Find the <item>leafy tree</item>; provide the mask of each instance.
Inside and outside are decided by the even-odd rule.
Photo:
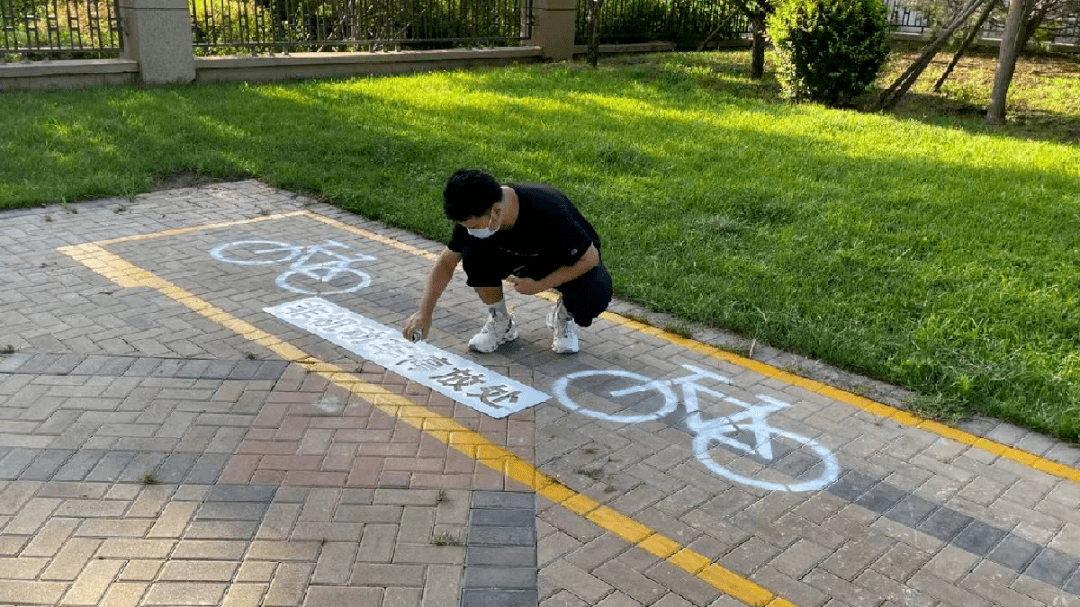
[[[818,101],[833,106],[842,105],[861,95],[873,83],[888,57],[888,26],[886,8],[882,0],[784,0],[768,20],[769,34],[776,49],[779,63],[778,75],[784,95],[792,99]]]

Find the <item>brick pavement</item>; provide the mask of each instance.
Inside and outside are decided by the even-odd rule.
[[[749,360],[630,321],[643,313],[622,302],[582,336],[583,352],[563,357],[547,351],[546,299],[511,295],[523,336],[492,355],[471,355],[463,345],[480,320],[474,297],[458,279],[441,302],[430,344],[550,395],[546,402],[498,419],[484,415],[396,368],[383,367],[263,311],[314,294],[391,328],[411,313],[438,244],[248,181],[0,214],[0,519],[0,605],[174,605],[545,606],[662,607],[752,605],[827,607],[1069,605],[1080,601],[1080,450],[986,418],[952,430],[886,406],[898,396],[877,390],[875,402],[781,370],[800,369],[845,385],[873,385],[760,346]],[[325,283],[302,257],[341,269]],[[700,341],[731,339],[700,331]]]

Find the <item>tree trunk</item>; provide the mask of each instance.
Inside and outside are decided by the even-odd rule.
[[[992,0],[987,2],[982,12],[959,48],[954,55],[950,63],[934,85],[933,90],[935,93],[939,92],[943,84],[947,79],[965,52],[978,36],[982,28],[997,4],[998,0]]]
[[[961,9],[957,16],[922,53],[916,60],[881,96],[875,107],[881,110],[890,110],[897,104],[959,27],[967,21],[978,7],[989,0],[970,0],[970,2]]]
[[[587,0],[587,9],[590,33],[590,37],[587,52],[587,61],[590,66],[597,67],[598,63],[600,42],[600,30],[601,24],[600,17],[600,13],[604,0]]]
[[[771,1],[765,0],[733,0],[736,7],[751,20],[753,36],[752,45],[750,79],[762,79],[764,70],[766,37],[765,33],[767,16],[775,10]],[[750,2],[754,5],[752,9]]]
[[[998,61],[990,103],[987,110],[987,122],[991,124],[1001,124],[1005,123],[1007,93],[1015,70],[1015,66],[1020,50],[1019,44],[1029,4],[1028,0],[1011,0],[1004,30],[1002,37]]]
[[[1029,2],[1029,16],[1025,21],[1019,42],[1019,48],[1021,52],[1025,49],[1035,33],[1045,20],[1050,7],[1050,3],[1044,3],[1040,5],[1036,2]],[[1035,4],[1035,6],[1030,6],[1030,4]]]
[[[721,31],[725,28],[734,20],[736,13],[732,12],[719,24],[715,27],[699,45],[696,50],[699,52],[704,51],[706,47],[718,37]]]
[[[763,12],[758,12],[752,16],[752,31],[753,31],[750,77],[753,81],[763,79],[764,71],[766,38],[765,34],[767,13]]]

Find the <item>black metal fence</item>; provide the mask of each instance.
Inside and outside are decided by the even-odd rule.
[[[525,17],[532,12],[530,0],[189,0],[193,24],[193,38],[197,54],[234,54],[237,49],[259,52],[334,51],[451,48],[469,46],[512,46],[531,36],[531,25]]]
[[[920,13],[910,5],[906,5],[899,0],[886,0],[885,4],[889,12],[889,22],[896,31],[904,33],[925,34],[933,25],[930,20],[926,15]]]
[[[0,0],[0,61],[19,61],[42,58],[91,58],[117,55],[122,49],[117,0]]]
[[[721,29],[713,37],[720,40],[732,40],[749,31],[749,20],[728,0],[605,0],[601,13],[601,42],[614,44],[656,41],[674,42],[681,48],[694,47],[716,30]],[[579,1],[575,37],[578,44],[586,43],[589,36],[589,28],[586,1]]]
[[[531,0],[188,0],[197,55],[277,52],[445,48],[479,46],[512,46],[531,36]],[[115,57],[122,51],[121,20],[118,14],[118,0],[0,0],[0,63],[38,59]],[[735,40],[749,31],[749,23],[729,0],[606,0],[602,13],[601,39],[605,44],[661,40],[674,42],[681,48],[695,48],[703,39]],[[890,10],[890,23],[900,32],[922,34],[933,28],[931,21],[908,4],[913,0],[885,0]],[[1055,42],[1080,44],[1080,17],[1060,25],[1054,33]],[[579,1],[576,37],[579,43],[587,41],[588,25],[585,0]]]

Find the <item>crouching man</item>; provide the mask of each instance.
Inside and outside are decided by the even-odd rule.
[[[531,183],[500,184],[493,176],[481,170],[461,169],[451,176],[444,189],[444,214],[456,224],[449,244],[440,254],[426,282],[418,311],[408,319],[403,333],[406,338],[427,337],[436,303],[452,278],[458,263],[462,262],[469,286],[474,288],[487,310],[486,323],[469,342],[469,348],[487,354],[518,336],[518,330],[506,306],[503,290],[504,279],[521,294],[531,295],[554,288],[561,296],[548,316],[548,324],[553,330],[552,349],[558,353],[573,353],[579,350],[577,327],[587,327],[606,309],[612,298],[612,279],[601,261],[599,236],[566,196],[551,186]]]

